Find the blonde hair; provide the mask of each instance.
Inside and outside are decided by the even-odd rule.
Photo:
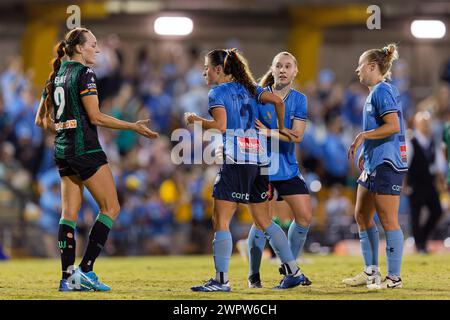
[[[381,73],[384,78],[390,79],[391,75],[391,69],[393,62],[399,58],[397,46],[395,43],[391,43],[380,49],[370,49],[364,53],[369,61],[377,64]]]

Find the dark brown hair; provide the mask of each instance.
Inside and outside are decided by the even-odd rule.
[[[282,55],[284,55],[289,56],[294,62],[297,69],[298,67],[298,63],[296,58],[290,53],[286,51],[285,51],[278,53],[273,59],[272,64],[268,71],[266,73],[259,81],[259,85],[264,88],[264,87],[271,86],[275,83],[275,80],[272,73],[272,67],[277,59]]]
[[[54,80],[60,68],[62,63],[62,59],[66,54],[71,58],[75,53],[75,45],[83,45],[87,40],[84,34],[91,31],[86,28],[75,28],[70,31],[65,35],[64,40],[60,41],[58,45],[54,48],[57,55],[52,61],[53,70],[50,74],[45,87],[46,97],[44,103],[45,108],[47,116],[51,115],[51,113],[54,107],[52,97],[54,89]]]
[[[246,59],[239,53],[238,53],[236,48],[227,50],[221,49],[217,49],[210,51],[207,55],[211,64],[214,66],[222,66],[225,75],[232,75],[235,81],[242,84],[254,97],[256,94],[256,88],[255,81],[251,72],[248,66]]]
[[[384,78],[390,79],[391,74],[390,70],[394,61],[398,59],[399,55],[398,54],[397,46],[395,43],[391,43],[386,46],[380,49],[371,49],[365,52],[368,62],[372,62],[377,64],[381,73]]]

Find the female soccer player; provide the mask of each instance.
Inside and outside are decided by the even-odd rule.
[[[53,70],[47,82],[36,116],[35,124],[55,133],[55,161],[61,177],[62,217],[59,224],[58,243],[61,252],[62,274],[59,291],[85,290],[106,291],[111,290],[108,286],[100,282],[93,270],[94,263],[105,243],[109,232],[120,209],[116,190],[112,174],[107,162],[107,158],[99,143],[96,125],[113,129],[132,130],[148,138],[155,138],[159,135],[148,128],[148,120],[142,120],[132,123],[119,120],[102,113],[99,109],[95,74],[90,67],[95,63],[96,54],[100,52],[95,37],[90,30],[83,28],[76,28],[67,33],[64,39],[57,47],[57,57],[53,61]],[[75,228],[82,200],[84,186],[86,186],[97,202],[100,212],[91,230],[86,251],[79,267],[72,273],[75,260]],[[66,54],[69,59],[63,62],[61,60]],[[68,280],[72,276],[77,285]]]
[[[292,129],[297,137],[290,141],[286,136],[280,136],[276,130],[277,126],[273,106],[269,104],[262,105],[259,110],[259,120],[256,120],[256,127],[263,132],[269,127],[268,136],[281,140],[278,153],[272,150],[269,174],[270,183],[277,196],[271,204],[271,217],[277,209],[276,201],[285,200],[291,209],[295,219],[291,224],[288,231],[289,245],[295,260],[301,251],[305,242],[312,216],[311,200],[307,186],[300,172],[295,152],[295,144],[301,142],[306,127],[307,113],[307,99],[305,95],[292,88],[292,84],[298,72],[298,67],[296,58],[288,52],[280,52],[274,57],[270,69],[260,81],[260,86],[280,97],[285,103],[285,128]],[[249,288],[261,288],[260,269],[261,260],[266,241],[264,234],[261,229],[254,224],[249,232],[248,241],[249,260],[250,266],[248,284]]]
[[[353,286],[366,285],[370,288],[402,288],[402,281],[400,277],[403,249],[403,234],[398,221],[398,212],[403,179],[407,170],[406,148],[402,110],[397,89],[386,81],[390,76],[390,71],[393,61],[398,58],[397,48],[395,44],[390,44],[383,48],[368,50],[361,55],[356,71],[361,83],[367,86],[370,91],[364,106],[363,121],[363,131],[357,135],[348,151],[348,157],[353,160],[359,146],[363,144],[363,148],[358,159],[358,165],[362,172],[358,180],[357,197],[355,211],[355,216],[359,229],[360,241],[365,264],[365,268],[363,272],[352,278],[344,279],[343,283]],[[373,219],[376,211],[386,234],[387,275],[383,282],[378,267],[378,231]]]
[[[267,165],[267,160],[260,156],[263,151],[261,147],[264,139],[259,139],[255,129],[255,123],[258,113],[258,101],[275,105],[280,132],[292,138],[290,133],[284,127],[284,103],[279,97],[256,86],[245,59],[235,49],[227,50],[219,50],[210,51],[205,58],[205,66],[204,77],[208,85],[216,85],[209,91],[209,111],[214,120],[206,120],[190,112],[185,115],[187,124],[199,122],[205,130],[212,129],[218,129],[223,133],[224,151],[225,161],[217,176],[213,191],[214,202],[213,225],[215,232],[213,244],[213,250],[216,275],[216,279],[211,279],[202,285],[192,287],[192,291],[201,291],[205,292],[220,291],[227,292],[231,291],[228,279],[228,273],[229,263],[232,252],[232,240],[229,228],[230,221],[239,203],[248,203],[254,220],[265,232],[269,237],[272,246],[282,262],[281,270],[285,276],[276,289],[288,289],[310,281],[300,271],[290,250],[286,236],[280,227],[271,221],[267,199],[269,189],[267,176],[261,174],[259,165]]]

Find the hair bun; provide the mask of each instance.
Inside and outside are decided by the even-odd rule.
[[[394,55],[397,50],[397,48],[396,44],[392,43],[390,44],[389,44],[382,49],[383,53],[387,55],[387,56],[391,56]]]
[[[390,43],[381,49],[381,50],[385,55],[387,60],[392,63],[393,61],[398,59],[399,55],[398,56],[397,45],[394,43]]]

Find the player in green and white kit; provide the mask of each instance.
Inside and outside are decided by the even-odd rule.
[[[59,291],[83,290],[108,291],[109,287],[99,281],[93,270],[94,263],[106,242],[110,229],[120,210],[117,194],[111,170],[108,165],[106,156],[98,140],[97,125],[113,129],[132,130],[148,138],[155,138],[159,135],[148,128],[148,120],[141,120],[134,123],[119,120],[102,113],[99,109],[95,72],[89,67],[95,64],[96,54],[100,52],[94,35],[87,28],[75,28],[69,32],[56,48],[57,56],[53,61],[53,70],[47,82],[36,116],[36,125],[55,133],[55,161],[61,177],[62,215],[59,226],[58,243],[61,252],[62,278],[60,282]],[[84,186],[86,186],[98,204],[100,212],[91,230],[85,254],[78,269],[74,270],[75,254],[75,235],[76,223],[82,200]],[[61,60],[67,54],[68,61]]]

